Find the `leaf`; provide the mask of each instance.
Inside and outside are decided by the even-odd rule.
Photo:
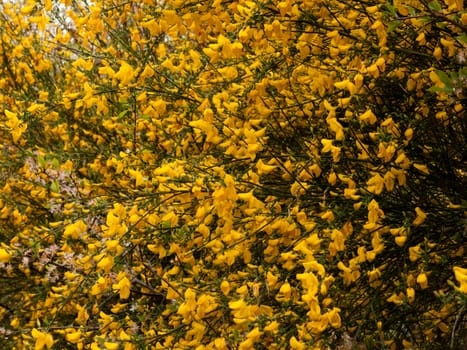
[[[434,11],[438,12],[442,10],[442,8],[438,1],[436,0],[433,1],[428,4],[428,6],[429,8]]]
[[[438,87],[434,86],[428,89],[429,92],[443,92],[448,93],[452,92],[452,89],[445,87]]]
[[[431,23],[433,19],[431,18],[433,17],[427,16],[423,16],[417,19],[419,20],[419,21],[424,24]]]
[[[59,160],[57,158],[53,158],[52,163],[52,164],[54,168],[58,168],[60,164]]]
[[[389,33],[393,32],[395,29],[399,27],[402,22],[401,20],[394,20],[396,21],[391,21],[388,26],[388,31],[387,29],[388,33]]]
[[[121,119],[125,117],[129,112],[129,110],[124,110],[118,114],[118,119]]]
[[[462,34],[456,37],[456,39],[464,44],[467,44],[467,35],[466,33],[462,33]]]
[[[451,78],[444,72],[440,70],[436,70],[436,73],[440,79],[443,84],[445,84],[446,87],[452,90],[453,86],[453,83]]]
[[[45,156],[38,156],[37,160],[39,164],[42,168],[45,168],[46,166],[46,161],[44,157]]]
[[[50,185],[50,190],[55,193],[59,193],[60,189],[60,188],[59,184],[57,180],[54,180]]]
[[[396,7],[392,4],[390,3],[386,3],[385,6],[392,17],[397,17],[398,15],[397,16],[397,11]]]

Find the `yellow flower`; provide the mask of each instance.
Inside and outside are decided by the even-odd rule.
[[[417,245],[413,247],[410,247],[409,250],[409,258],[411,262],[414,262],[419,259],[423,251],[422,250],[420,246],[421,245]]]
[[[242,299],[235,301],[228,302],[230,303],[228,304],[230,309],[235,310],[241,309],[245,307],[246,305],[245,301]]]
[[[276,299],[280,301],[284,300],[286,301],[290,300],[292,290],[290,284],[287,282],[285,282],[281,287],[277,296],[276,295]]]
[[[247,335],[247,338],[252,340],[253,342],[257,342],[260,338],[263,333],[263,332],[260,331],[258,327],[254,327]]]
[[[321,333],[326,329],[328,325],[328,321],[326,317],[322,317],[312,321],[307,324],[307,328],[313,333]]]
[[[398,293],[400,294],[393,294],[386,300],[389,302],[391,302],[397,305],[401,305],[403,304],[404,294],[402,293]]]
[[[358,189],[352,188],[345,188],[344,191],[344,197],[347,198],[354,200],[359,200],[360,198],[360,196],[356,194],[358,191]]]
[[[425,273],[420,273],[417,277],[416,281],[420,286],[423,290],[424,289],[428,287],[428,283],[427,276]]]
[[[195,311],[197,306],[196,299],[196,295],[194,291],[190,288],[189,288],[185,291],[184,298],[185,296],[185,301],[180,305],[178,311],[176,312],[184,317],[184,322],[188,321],[191,317],[192,315]]]
[[[355,84],[350,81],[350,80],[347,79],[342,81],[334,83],[334,86],[338,89],[346,89],[349,91],[350,95],[354,95],[355,94],[357,89],[356,88]]]
[[[384,175],[384,180],[385,186],[388,191],[392,191],[394,189],[394,185],[395,175],[390,171]]]
[[[369,108],[368,110],[359,116],[359,119],[364,122],[370,124],[374,124],[377,120],[377,118]]]
[[[379,279],[381,275],[381,271],[377,268],[367,272],[368,277],[370,282],[372,282]]]
[[[269,173],[273,171],[276,167],[275,165],[269,165],[265,164],[261,159],[256,163],[256,167],[258,171],[258,175],[268,174]]]
[[[17,124],[19,123],[18,116],[14,113],[10,111],[7,109],[4,110],[5,114],[8,119],[8,121],[4,124],[10,128],[14,128],[19,125]]]
[[[414,221],[413,220],[413,224],[417,226],[422,224],[425,220],[427,216],[418,206],[417,208],[416,206],[415,211],[417,215]]]
[[[108,342],[104,342],[104,346],[106,350],[117,350],[119,348],[119,344],[118,343]]]
[[[418,170],[423,173],[427,175],[430,173],[428,167],[426,165],[414,163],[413,166]]]
[[[465,294],[467,294],[467,269],[456,266],[452,268],[454,269],[453,270],[455,275],[456,280],[460,283],[460,287],[456,289]]]
[[[334,185],[335,185],[337,181],[337,177],[335,172],[331,172],[328,177],[328,179],[327,179],[329,184]]]
[[[454,269],[453,270],[455,275],[456,280],[461,283],[467,283],[467,268],[463,268],[456,266],[452,268]]]
[[[201,294],[198,300],[197,301],[197,307],[196,312],[197,318],[201,319],[205,317],[207,315],[211,313],[216,309],[218,305],[216,301],[215,297],[212,296],[208,294]]]
[[[102,293],[108,286],[108,284],[107,280],[103,277],[101,276],[96,282],[93,286],[90,291],[91,295],[98,295]]]
[[[367,182],[367,188],[369,192],[379,195],[383,191],[385,184],[384,178],[380,175],[378,174],[374,174]]]
[[[120,86],[123,87],[129,84],[133,79],[136,74],[131,65],[124,61],[120,61],[120,68],[118,72],[116,73],[114,77],[119,80],[120,80]]]
[[[13,137],[13,142],[16,143],[27,128],[27,124],[18,119],[17,114],[5,109],[4,112],[8,119],[5,123],[5,125],[9,127],[11,129],[12,139]]]
[[[136,170],[130,169],[129,172],[130,176],[135,180],[135,184],[137,188],[138,187],[144,184],[145,181],[143,176],[141,172]]]
[[[123,341],[127,341],[131,340],[130,334],[129,336],[123,329],[122,329],[119,334],[120,339]]]
[[[218,134],[218,131],[212,122],[201,119],[201,120],[192,121],[188,124],[193,128],[201,130],[201,131],[207,135],[206,141],[213,144],[217,144],[221,142],[221,138]]]
[[[105,256],[107,257],[103,257],[97,264],[97,268],[106,272],[107,274],[112,269],[114,262],[114,260],[112,256]]]
[[[322,139],[321,142],[323,146],[322,151],[324,153],[326,153],[331,152],[333,159],[333,161],[337,163],[340,159],[340,154],[341,150],[340,147],[335,146],[332,144],[333,140],[326,139]]]
[[[228,281],[224,280],[225,281],[222,281],[220,286],[222,293],[226,296],[228,295],[231,289],[230,284]]]
[[[130,280],[126,277],[123,277],[117,284],[113,284],[112,287],[114,290],[118,290],[119,292],[120,299],[125,299],[129,298],[131,286],[131,284]]]
[[[312,272],[304,272],[306,273],[302,273],[296,274],[296,278],[301,281],[301,283],[304,289],[308,290],[309,293],[313,296],[317,294],[318,290],[319,283],[317,278],[315,274]]]
[[[67,341],[73,343],[77,343],[81,340],[81,336],[82,336],[81,332],[79,330],[77,331],[66,334],[65,338],[66,338]]]
[[[306,345],[303,343],[297,340],[295,336],[292,336],[289,342],[291,350],[292,349],[302,350],[306,349]]]
[[[330,243],[329,247],[331,255],[334,256],[336,255],[337,251],[343,251],[345,248],[345,238],[342,232],[338,230],[334,229],[331,234],[331,239],[334,240]]]
[[[12,255],[5,250],[6,249],[0,248],[0,263],[7,263],[11,260],[12,256]]]
[[[170,224],[170,227],[175,227],[178,223],[179,218],[177,214],[173,211],[170,211],[162,217],[161,220],[163,223],[167,223]]]
[[[226,342],[224,338],[216,338],[214,341],[214,349],[220,349],[225,350],[223,349],[228,349]]]
[[[340,310],[340,309],[335,307],[330,311],[325,314],[325,315],[327,318],[330,325],[334,328],[340,328],[341,326],[341,319],[339,314]]]
[[[320,216],[323,220],[327,220],[329,222],[333,221],[335,217],[332,211],[330,210],[329,210],[325,212],[320,215]]]
[[[82,325],[86,324],[87,320],[89,319],[89,315],[85,307],[78,305],[76,305],[76,309],[78,312],[77,317],[74,319],[76,320],[78,324],[82,324]]]
[[[20,11],[22,15],[27,15],[29,14],[34,10],[35,6],[36,5],[28,5],[30,6],[26,6],[22,7]]]
[[[407,240],[407,236],[398,236],[396,237],[395,238],[395,243],[400,247],[404,246],[404,244],[405,244]]]
[[[274,320],[266,326],[265,325],[264,330],[265,332],[269,332],[276,333],[277,332],[279,328],[279,324],[278,322]]]
[[[275,287],[277,283],[278,279],[279,278],[272,273],[273,272],[268,271],[266,275],[267,284],[268,288],[272,288],[271,289]]]
[[[78,220],[78,221],[72,224],[66,226],[65,231],[64,229],[63,236],[66,238],[78,239],[85,233],[87,229],[87,225],[85,224],[83,220]]]
[[[41,332],[34,328],[31,333],[32,336],[35,340],[35,345],[34,350],[41,350],[45,348],[50,349],[52,348],[54,342],[51,334]]]
[[[338,142],[339,141],[343,140],[345,136],[343,126],[338,122],[336,118],[327,118],[327,122],[331,131],[334,133],[335,133],[335,138]]]
[[[381,210],[377,201],[373,199],[368,205],[368,220],[366,224],[365,223],[364,228],[370,230],[376,227],[376,226],[384,216],[384,214],[383,210]]]
[[[413,288],[409,287],[406,291],[408,302],[411,303],[415,300],[415,290]]]

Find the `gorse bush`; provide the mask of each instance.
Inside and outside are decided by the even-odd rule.
[[[409,349],[462,348],[467,346],[466,177],[465,134],[467,14],[461,1],[353,1],[330,0],[300,1],[51,1],[1,2],[0,39],[0,272],[0,345],[6,349],[351,349]]]

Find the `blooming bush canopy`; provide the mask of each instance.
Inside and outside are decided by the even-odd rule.
[[[0,3],[0,346],[15,349],[348,349],[358,346],[370,349],[411,349],[460,348],[467,346],[466,175],[465,134],[467,14],[460,0],[383,0],[217,1],[28,0]]]

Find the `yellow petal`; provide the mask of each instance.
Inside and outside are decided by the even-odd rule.
[[[5,250],[6,249],[0,248],[0,263],[8,263],[11,259],[12,255]]]

